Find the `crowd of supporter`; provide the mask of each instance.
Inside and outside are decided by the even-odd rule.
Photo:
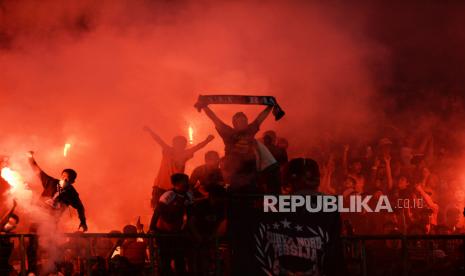
[[[205,153],[203,164],[195,168],[189,177],[185,172],[185,166],[197,151],[205,147],[215,138],[211,135],[197,145],[187,149],[187,139],[181,136],[175,137],[170,145],[148,127],[144,128],[161,147],[163,156],[152,193],[152,205],[154,212],[151,222],[145,233],[159,234],[155,241],[157,252],[149,252],[148,240],[140,238],[109,238],[92,240],[90,245],[78,238],[70,238],[68,243],[63,245],[63,259],[57,263],[57,271],[65,275],[72,275],[91,268],[94,275],[141,275],[145,273],[150,254],[158,256],[156,263],[161,275],[182,275],[189,272],[195,275],[208,275],[218,270],[219,258],[223,271],[250,266],[246,259],[254,254],[244,249],[252,241],[248,232],[254,218],[246,212],[252,209],[233,200],[233,195],[293,194],[297,192],[288,179],[283,178],[283,172],[291,159],[299,156],[288,156],[289,141],[271,130],[264,131],[260,137],[256,137],[261,124],[270,112],[271,108],[266,108],[251,124],[243,113],[237,113],[233,119],[233,127],[226,125],[207,107],[202,107],[214,124],[225,144],[225,156],[210,150]],[[444,135],[451,132],[434,129],[422,130],[392,131],[377,137],[334,141],[327,137],[312,147],[309,154],[315,161],[319,184],[318,191],[326,194],[341,195],[345,200],[354,195],[371,196],[375,199],[386,195],[395,212],[377,212],[341,213],[342,234],[347,236],[369,234],[465,234],[463,218],[464,199],[463,180],[455,169],[459,160]],[[411,256],[426,248],[434,253],[434,257],[442,259],[453,256],[462,245],[436,241],[410,244]],[[384,252],[399,253],[401,249],[398,241],[391,240],[380,243],[367,243],[367,254],[371,264],[391,258]],[[11,210],[2,221],[2,232],[10,233],[20,220]],[[31,239],[28,245],[28,267],[34,271],[37,265],[37,242]],[[234,253],[243,257],[238,262],[225,251],[218,257],[218,239],[226,240]],[[125,226],[122,232],[116,231],[111,232],[129,234],[144,233],[144,228],[139,224]],[[11,244],[8,244],[9,253],[2,258],[5,269],[13,271],[7,260],[11,254]],[[400,263],[393,260],[391,265],[389,275],[399,269]],[[353,256],[355,248],[345,247],[346,256]],[[420,268],[427,258],[419,256],[417,264]],[[92,252],[84,252],[85,248],[90,248]],[[379,266],[371,272],[381,271]],[[457,259],[449,258],[448,263]],[[1,249],[6,248],[2,241]]]

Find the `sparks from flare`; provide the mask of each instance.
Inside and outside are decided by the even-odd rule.
[[[190,124],[188,128],[189,144],[193,144],[193,133],[194,131],[192,126]]]
[[[66,143],[64,147],[63,154],[65,158],[68,154],[68,152],[71,146],[71,144],[67,143]]]
[[[10,184],[10,188],[11,187],[9,191],[11,195],[15,195],[15,197],[20,198],[25,198],[25,197],[29,198],[29,193],[30,193],[29,189],[27,185],[24,181],[22,177],[19,173],[19,172],[13,170],[8,167],[4,167],[3,169],[2,167],[1,175],[4,180]]]

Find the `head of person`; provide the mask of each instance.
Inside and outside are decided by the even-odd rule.
[[[123,227],[123,233],[126,234],[137,234],[137,227],[133,225],[129,224]],[[136,239],[132,237],[130,238],[129,238],[126,240],[132,241]]]
[[[276,143],[277,137],[275,131],[269,130],[270,131],[266,131],[263,135],[263,141],[265,145],[275,145]]]
[[[7,233],[11,232],[16,228],[19,223],[19,217],[15,214],[11,214],[8,218],[8,220],[4,227],[3,231]]]
[[[173,148],[176,150],[182,150],[186,149],[188,141],[187,140],[184,136],[175,136],[172,141]]]
[[[133,225],[127,224],[129,225],[124,226],[123,231],[124,234],[137,234],[137,227]]]
[[[408,177],[406,176],[400,176],[399,181],[398,179],[397,187],[399,190],[403,190],[407,188],[408,187],[410,183]]]
[[[248,117],[242,112],[238,112],[236,113],[235,113],[232,119],[232,122],[234,129],[241,131],[241,130],[245,130],[248,126]]]
[[[186,174],[180,173],[176,173],[171,176],[171,182],[175,191],[179,193],[185,193],[188,191],[189,187],[189,178]]]
[[[359,174],[361,173],[363,168],[362,163],[360,159],[354,159],[350,164],[350,169],[352,173]]]
[[[65,168],[62,172],[61,178],[59,184],[62,187],[60,188],[65,188],[65,187],[74,183],[77,177],[77,174],[75,170],[68,168],[66,170]]]
[[[389,138],[385,137],[385,138],[380,139],[379,144],[378,142],[379,151],[382,156],[386,156],[391,154],[392,142]]]
[[[205,153],[205,166],[206,164],[207,168],[212,169],[219,168],[220,164],[220,157],[217,151],[209,151]]]
[[[297,192],[307,190],[316,191],[320,184],[320,172],[319,167],[316,161],[312,159],[304,158],[295,158],[288,162],[283,168],[283,180],[286,184],[291,186],[293,191]]]
[[[355,188],[356,181],[353,177],[347,176],[346,176],[343,183],[344,187],[344,189],[351,189]]]

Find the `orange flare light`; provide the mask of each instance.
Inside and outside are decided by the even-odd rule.
[[[15,189],[20,187],[24,185],[24,183],[21,176],[18,172],[14,171],[7,167],[3,167],[1,171],[1,176],[4,180],[8,182],[11,187],[11,192],[14,192]]]
[[[68,152],[71,146],[72,145],[68,143],[67,142],[64,146],[63,154],[65,158],[68,154]]]
[[[193,144],[193,133],[194,131],[191,125],[190,127],[189,125],[188,130],[189,144]]]

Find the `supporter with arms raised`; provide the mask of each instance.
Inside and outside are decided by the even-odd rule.
[[[54,211],[52,215],[56,215],[58,219],[64,211],[66,206],[71,206],[77,210],[79,216],[80,222],[79,228],[82,228],[85,233],[88,229],[86,222],[85,211],[84,206],[76,190],[73,185],[75,182],[77,174],[73,169],[63,169],[60,179],[53,178],[44,172],[38,165],[34,157],[34,152],[30,151],[29,154],[29,161],[32,168],[40,179],[43,187],[43,191],[41,195],[47,207]]]
[[[249,189],[251,185],[256,184],[257,170],[256,143],[255,136],[259,130],[261,125],[270,113],[273,107],[269,106],[262,111],[253,122],[249,124],[248,117],[242,112],[237,112],[232,119],[232,127],[223,122],[207,105],[201,107],[214,124],[217,131],[222,138],[225,145],[225,176],[226,180],[231,186],[231,190],[235,191]]]
[[[174,137],[171,146],[166,143],[160,136],[147,126],[142,129],[150,134],[153,139],[162,147],[162,159],[158,173],[153,188],[151,205],[155,208],[161,195],[166,191],[171,189],[171,183],[170,179],[171,175],[178,173],[184,173],[186,162],[192,158],[195,152],[201,149],[214,139],[214,136],[210,135],[202,142],[190,148],[187,148],[187,139],[183,136],[178,136]]]

